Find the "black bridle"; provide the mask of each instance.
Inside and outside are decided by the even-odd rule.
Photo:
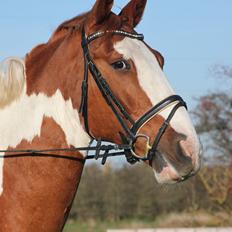
[[[128,149],[124,149],[127,159],[131,164],[139,160],[152,160],[153,155],[155,154],[160,141],[162,137],[169,125],[171,120],[175,114],[179,107],[183,107],[187,108],[186,104],[180,96],[176,95],[170,96],[163,100],[143,115],[136,121],[133,120],[130,115],[116,97],[105,79],[95,64],[91,57],[89,49],[89,44],[93,41],[110,33],[110,34],[137,39],[143,41],[145,37],[141,34],[131,33],[121,30],[116,30],[100,31],[92,34],[87,37],[83,27],[82,34],[82,46],[84,58],[84,79],[82,83],[82,98],[79,112],[82,113],[84,120],[86,132],[93,138],[89,130],[88,119],[88,70],[91,73],[102,95],[109,107],[110,107],[125,133],[125,134],[120,133],[123,143],[128,145],[131,147]],[[139,129],[148,121],[152,118],[158,113],[163,110],[167,107],[175,103],[176,104],[171,111],[168,117],[160,128],[152,146],[150,144],[150,138],[146,135],[142,134],[138,134]],[[137,155],[134,149],[134,143],[141,137],[147,140],[147,147],[146,152],[143,156]]]
[[[162,137],[169,125],[178,108],[183,107],[187,108],[186,104],[180,96],[174,95],[168,97],[153,107],[138,119],[135,122],[130,115],[125,109],[121,103],[114,94],[107,82],[93,61],[89,49],[89,44],[93,41],[110,33],[110,34],[137,39],[143,41],[144,37],[142,34],[131,33],[121,30],[115,30],[99,31],[88,36],[87,37],[83,26],[82,35],[82,41],[81,45],[83,50],[84,60],[84,79],[82,83],[82,89],[81,102],[79,111],[82,115],[84,120],[85,130],[93,140],[97,140],[96,146],[90,147],[92,146],[75,148],[56,149],[34,150],[0,150],[0,153],[18,153],[40,155],[45,153],[58,152],[90,151],[95,151],[95,155],[89,155],[84,159],[89,159],[96,158],[94,159],[102,158],[102,164],[105,164],[106,160],[108,157],[125,155],[129,163],[133,164],[138,161],[143,160],[151,161],[154,155],[156,154],[159,143]],[[122,145],[102,145],[102,140],[93,136],[90,131],[88,121],[88,76],[89,70],[91,74],[108,106],[109,106],[123,129],[124,133],[119,132],[123,143]],[[138,133],[141,127],[145,124],[161,111],[173,104],[175,104],[169,115],[160,128],[152,145],[150,145],[150,138],[146,135]],[[136,142],[140,138],[146,139],[146,152],[142,155],[136,154],[134,146]],[[17,155],[8,155],[6,156],[0,156],[2,158],[17,157]]]

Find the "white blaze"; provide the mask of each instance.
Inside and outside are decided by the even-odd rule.
[[[24,89],[24,92],[21,97],[21,98],[11,104],[0,111],[0,149],[4,150],[9,147],[16,147],[23,139],[29,142],[31,142],[36,136],[40,136],[42,123],[45,116],[50,117],[61,127],[65,134],[67,144],[76,147],[80,147],[89,145],[90,138],[84,130],[80,122],[79,116],[77,111],[73,108],[71,100],[65,101],[59,89],[51,98],[43,94],[27,96]],[[3,191],[3,165],[4,159],[0,159],[0,196]],[[82,155],[85,156],[85,153]]]
[[[114,46],[115,50],[119,53],[123,55],[124,59],[130,59],[134,62],[137,72],[138,80],[141,87],[144,91],[151,102],[153,106],[171,95],[175,94],[162,70],[159,65],[158,61],[154,55],[142,41],[137,40],[126,37],[121,41],[117,42]],[[189,115],[184,107],[179,108],[171,121],[171,125],[173,129],[177,132],[181,133],[187,136],[187,140],[191,147],[192,151],[199,152],[199,142],[194,128],[192,124]],[[166,119],[174,106],[170,106],[159,113],[162,117]]]

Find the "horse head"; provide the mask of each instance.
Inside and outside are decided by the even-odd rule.
[[[131,0],[118,15],[112,12],[113,0],[97,0],[91,11],[63,23],[58,28],[47,43],[34,49],[26,58],[27,94],[44,92],[48,96],[52,96],[58,89],[65,100],[71,99],[73,108],[77,110],[85,111],[85,114],[80,115],[82,125],[88,134],[96,139],[100,138],[118,144],[124,142],[128,137],[125,133],[125,129],[117,116],[119,115],[123,121],[124,125],[135,138],[131,143],[133,148],[130,152],[134,153],[137,158],[141,158],[150,151],[151,159],[147,162],[154,170],[156,178],[160,183],[170,183],[183,180],[196,173],[200,165],[200,145],[195,131],[182,99],[176,96],[163,71],[164,59],[162,55],[144,42],[142,36],[136,33],[135,28],[141,20],[146,4],[146,0]],[[118,110],[116,114],[109,105],[104,94],[112,95],[116,100],[111,103]],[[166,128],[158,139],[158,143],[154,145],[161,128]],[[106,93],[102,93],[100,86],[105,83],[107,88]],[[85,84],[89,85],[83,89],[83,76],[89,77]],[[104,82],[95,82],[98,77],[104,77]],[[86,129],[86,119],[88,124]],[[151,149],[153,143],[154,149]],[[90,68],[93,63],[94,67]],[[121,112],[125,111],[126,115]],[[170,119],[167,124],[170,115]]]

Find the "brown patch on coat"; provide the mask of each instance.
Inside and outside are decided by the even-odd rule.
[[[65,216],[67,209],[72,202],[81,177],[84,162],[81,154],[76,152],[70,154],[64,152],[60,153],[56,152],[55,155],[61,155],[72,156],[80,159],[80,162],[71,160],[48,157],[31,157],[13,158],[5,159],[4,164],[4,191],[0,198],[0,204],[1,208],[0,215],[0,231],[8,232],[23,231],[55,232],[60,231],[66,219]],[[14,149],[27,149],[60,148],[64,148],[68,147],[64,133],[58,124],[51,118],[44,118],[41,130],[41,135],[36,137],[30,142],[24,140]]]

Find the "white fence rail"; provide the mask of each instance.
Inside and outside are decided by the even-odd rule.
[[[173,229],[131,229],[133,230],[129,229],[120,230],[114,229],[116,230],[110,229],[106,231],[109,232],[232,232],[232,228],[177,228]]]

